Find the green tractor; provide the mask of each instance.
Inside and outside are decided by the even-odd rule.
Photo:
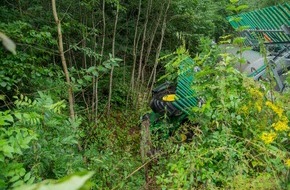
[[[284,75],[290,68],[290,6],[286,3],[281,5],[269,7],[262,9],[229,17],[227,18],[231,25],[236,29],[242,26],[248,26],[241,32],[241,36],[246,37],[245,46],[252,46],[252,50],[243,51],[242,55],[248,62],[242,66],[237,66],[237,69],[256,80],[267,80],[269,74],[266,72],[266,68],[269,64],[276,83],[276,91],[283,92],[287,86]],[[200,70],[195,64],[193,59],[188,56],[184,56],[180,61],[178,76],[176,82],[167,82],[155,88],[152,92],[152,98],[150,105],[152,111],[142,117],[141,134],[142,137],[141,144],[142,159],[146,161],[146,156],[150,156],[151,146],[151,133],[160,133],[161,138],[167,138],[175,132],[181,124],[185,122],[189,116],[193,116],[192,108],[199,106],[204,102],[200,98],[196,97],[195,91],[191,88],[193,84],[195,73]],[[264,44],[267,50],[266,60],[259,50],[259,41],[264,38]],[[225,48],[228,53],[237,54],[238,48]],[[167,129],[163,130],[166,125]]]

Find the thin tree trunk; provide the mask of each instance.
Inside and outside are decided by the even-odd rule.
[[[135,73],[136,67],[137,55],[136,51],[137,53],[138,42],[137,38],[138,34],[138,28],[140,16],[142,0],[139,0],[138,10],[138,14],[136,22],[134,35],[133,50],[133,65],[131,79],[131,89],[132,91],[135,87]]]
[[[21,18],[23,15],[22,7],[21,4],[20,0],[18,0],[18,4],[20,15]]]
[[[106,33],[106,24],[105,9],[105,0],[103,0],[102,3],[102,12],[103,28],[103,33],[102,37],[103,36],[102,40],[101,55],[101,60],[104,52],[105,41]],[[101,61],[100,62],[101,64]]]
[[[164,18],[162,24],[161,36],[159,44],[157,50],[156,54],[155,59],[154,67],[151,74],[152,78],[152,83],[151,82],[150,92],[152,91],[154,84],[156,80],[156,70],[158,65],[158,61],[160,54],[163,42],[166,26],[167,17],[167,13],[170,6],[171,0],[168,1],[168,2],[164,16]],[[148,85],[149,87],[150,81],[151,79],[149,79],[147,87]]]
[[[103,26],[102,43],[100,57],[99,64],[103,63],[102,62],[104,51],[105,44],[106,32],[106,24],[105,7],[105,0],[103,0],[102,3],[102,18]],[[95,123],[97,126],[98,118],[98,104],[99,106],[98,87],[99,79],[98,77],[94,77],[95,81],[94,79],[94,105],[91,107],[95,107],[94,118],[95,116]]]
[[[110,74],[109,91],[108,104],[107,115],[110,115],[111,105],[112,88],[113,84],[113,80],[114,66],[112,66]],[[115,20],[113,33],[112,50],[112,58],[115,58],[115,42],[117,26],[119,13],[119,5],[117,5],[117,10]]]
[[[87,33],[87,29],[85,27],[85,33],[83,33],[82,48],[86,48],[87,44],[86,42],[88,40],[86,39],[88,35]],[[84,50],[83,55],[83,68],[87,68],[87,56]],[[85,16],[84,21],[85,23],[83,24],[87,26],[87,16]]]
[[[157,30],[160,24],[161,19],[163,14],[164,5],[163,3],[160,11],[160,12],[158,16],[157,21],[155,25],[154,29],[152,33],[148,47],[146,53],[144,61],[144,64],[142,70],[142,74],[141,81],[143,85],[145,78],[145,69],[148,63],[149,57],[150,56],[153,43],[154,40],[156,35]]]
[[[91,121],[96,121],[97,115],[96,116],[97,110],[95,110],[95,98],[97,97],[97,93],[96,86],[97,80],[96,76],[93,76],[92,84],[93,88],[93,94],[91,102],[92,106],[91,111]],[[96,52],[97,45],[96,44],[97,36],[95,32],[94,32],[93,39],[93,51]],[[94,12],[93,10],[91,14],[92,18],[92,23],[93,31],[95,31],[96,28],[95,23],[95,17]],[[92,56],[91,59],[91,66],[95,66],[97,65],[97,61],[95,56]]]
[[[52,6],[53,14],[56,24],[57,24],[58,40],[59,51],[63,68],[65,75],[66,81],[68,85],[68,94],[69,104],[70,116],[73,121],[75,120],[74,103],[73,99],[73,95],[71,83],[69,74],[65,57],[63,48],[63,44],[61,28],[61,23],[58,17],[56,9],[56,5],[55,0],[52,0]]]
[[[143,57],[144,49],[146,38],[147,30],[147,26],[149,18],[149,16],[151,9],[152,4],[152,0],[149,0],[148,2],[146,14],[145,20],[143,33],[142,42],[140,53],[139,64],[137,80],[137,85],[139,85],[141,75],[142,67]]]

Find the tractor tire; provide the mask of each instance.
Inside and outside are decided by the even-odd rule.
[[[176,86],[171,86],[167,88],[156,92],[153,92],[153,96],[151,101],[150,104],[151,109],[156,113],[158,113],[162,115],[165,114],[170,117],[173,116],[177,116],[182,114],[182,112],[173,105],[173,102],[175,101],[164,101],[163,97],[170,95],[175,95],[176,88],[174,87]]]

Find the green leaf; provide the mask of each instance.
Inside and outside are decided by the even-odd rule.
[[[108,70],[108,69],[101,65],[100,64],[97,68],[98,71],[103,72],[107,72]]]
[[[2,81],[0,84],[2,87],[6,87],[7,86],[7,82]]]
[[[91,81],[92,80],[92,76],[86,75],[85,74],[84,79],[87,81]]]
[[[20,120],[22,119],[22,114],[18,112],[17,112],[13,114],[15,115],[15,117]]]
[[[89,172],[86,174],[81,176],[79,175],[74,175],[69,177],[62,180],[56,184],[52,184],[48,186],[50,189],[61,190],[65,189],[76,190],[80,189],[85,184],[87,180],[93,176],[94,172]]]
[[[35,178],[36,177],[32,177],[25,183],[29,185],[30,185],[34,182]]]
[[[31,172],[28,172],[24,177],[24,181],[28,181],[29,180],[31,176]]]
[[[77,79],[78,84],[83,85],[84,83],[85,82],[81,79]]]
[[[0,162],[4,162],[4,155],[0,154]]]
[[[120,62],[124,60],[121,60],[123,59],[117,58],[112,59],[116,62]]]
[[[234,16],[230,18],[229,21],[230,22],[234,21],[235,22],[240,22],[242,19],[242,17],[236,17]]]
[[[106,62],[105,61],[103,65],[106,67],[104,68],[111,69],[112,67],[111,63]]]
[[[90,185],[87,185],[87,181],[94,175],[94,172],[81,172],[83,173],[79,173],[68,176],[57,181],[47,180],[44,181],[37,184],[20,186],[14,190],[53,190],[62,190],[66,189],[71,190],[80,190],[78,189],[88,190],[90,189]],[[29,184],[32,178],[26,183]]]
[[[9,157],[10,158],[14,157],[12,155],[13,151],[14,153],[14,148],[8,145],[4,145],[2,148],[3,151],[5,156]]]
[[[0,38],[2,41],[3,46],[9,51],[13,54],[16,55],[16,46],[15,44],[11,39],[1,32],[0,33]]]
[[[95,70],[91,73],[96,77],[100,76],[99,75],[99,73]]]
[[[3,125],[1,126],[6,125],[10,125],[10,123],[7,123],[9,122],[13,122],[13,119],[12,114],[11,116],[8,112],[4,112],[5,113],[1,114],[2,112],[0,112],[0,126]],[[7,122],[5,121],[9,121]]]
[[[236,9],[237,8],[233,5],[229,5],[228,4],[227,9],[232,11]]]
[[[238,0],[230,0],[231,3],[234,4],[238,3],[240,1]]]
[[[12,187],[17,187],[24,184],[25,183],[21,180],[18,181],[14,183],[13,183]]]
[[[251,28],[249,25],[244,25],[246,26],[241,26],[237,28],[237,32],[238,30],[240,32],[248,29]]]
[[[3,101],[5,100],[5,95],[0,95],[0,100],[4,100]]]
[[[12,115],[6,115],[4,118],[6,121],[13,122],[13,118]]]
[[[249,6],[247,5],[241,5],[237,7],[236,10],[239,11],[249,8]]]
[[[96,68],[95,66],[92,66],[88,68],[87,71],[87,72],[91,72],[90,73],[94,71]]]
[[[19,176],[24,176],[26,172],[27,171],[23,168],[22,167],[19,171]]]
[[[238,44],[236,45],[243,44],[245,40],[245,38],[244,37],[238,37],[233,40],[233,44]]]
[[[10,179],[9,182],[14,182],[18,180],[19,178],[20,180],[20,176],[18,175],[16,175]]]

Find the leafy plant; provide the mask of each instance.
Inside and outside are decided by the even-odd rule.
[[[34,100],[22,95],[16,98],[15,104],[16,108],[12,111],[1,112],[1,137],[2,148],[1,163],[5,170],[2,174],[2,187],[18,186],[24,183],[30,183],[44,179],[51,178],[58,178],[71,173],[84,167],[82,157],[77,151],[78,139],[78,127],[80,119],[73,122],[68,119],[66,115],[62,115],[62,111],[66,106],[64,101],[54,102],[49,95],[39,92],[39,97]]]
[[[0,146],[0,167],[2,168],[0,176],[0,188],[6,188],[11,187],[18,186],[24,183],[32,183],[35,178],[31,176],[31,172],[27,171],[23,160],[23,156],[26,150],[30,148],[30,145],[38,139],[36,133],[32,130],[28,128],[18,125],[17,117],[17,113],[12,113],[8,110],[4,112],[0,111]],[[25,117],[31,117],[28,113]]]
[[[2,40],[2,43],[5,48],[9,51],[15,55],[16,53],[16,46],[14,42],[8,37],[4,34],[5,33],[0,32],[0,40]]]
[[[41,190],[45,189],[47,190],[51,189],[58,190],[68,189],[73,190],[80,190],[78,189],[88,190],[91,188],[92,184],[89,180],[94,174],[94,172],[80,172],[62,178],[58,180],[46,180],[36,184],[28,185],[24,185],[14,189],[17,190]]]

